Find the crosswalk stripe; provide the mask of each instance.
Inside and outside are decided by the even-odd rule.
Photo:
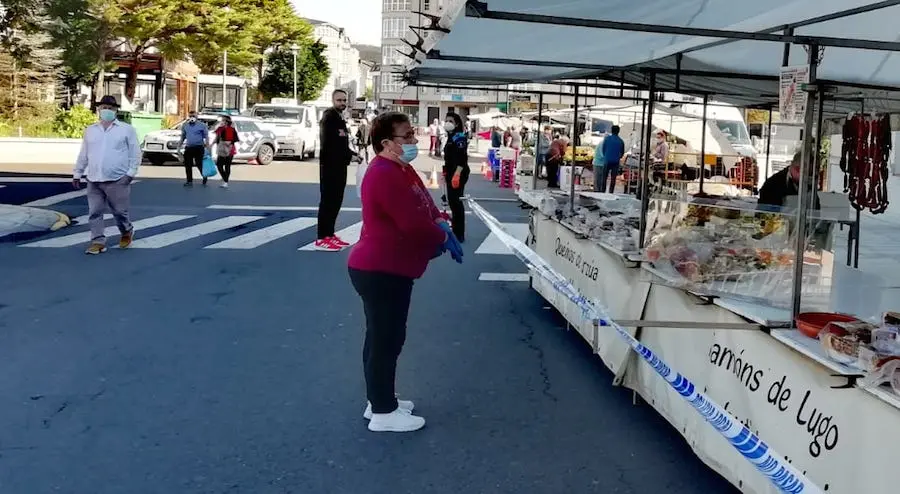
[[[75,224],[87,224],[89,220],[89,215],[83,215],[72,219],[72,223]],[[104,220],[108,220],[113,218],[113,214],[104,214]]]
[[[361,234],[362,222],[358,222],[340,231],[336,232],[336,235],[346,242],[351,246],[358,242]],[[315,244],[314,242],[297,249],[301,251],[308,251],[315,250]]]
[[[508,255],[513,254],[495,234],[491,233],[481,244],[476,250],[474,254],[502,254]],[[511,236],[525,243],[529,232],[529,225],[526,223],[503,223],[505,229]]]
[[[131,247],[139,249],[143,248],[150,249],[165,247],[208,234],[256,221],[265,218],[262,216],[230,216],[167,232],[144,238],[139,238],[135,240]]]
[[[82,232],[43,240],[22,245],[22,247],[35,247],[54,248],[67,247],[80,244],[87,243],[91,240],[90,232]],[[195,217],[191,215],[161,215],[145,219],[134,221],[133,226],[136,230],[147,229]],[[119,230],[115,225],[104,229],[104,235],[108,237],[119,235]]]
[[[310,227],[317,223],[316,218],[301,217],[289,220],[242,235],[224,240],[215,244],[204,247],[207,249],[252,249],[285,236],[292,234]]]

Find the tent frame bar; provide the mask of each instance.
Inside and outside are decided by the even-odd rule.
[[[740,74],[732,72],[723,72],[647,67],[637,67],[630,69],[615,66],[551,61],[502,58],[450,55],[446,55],[438,50],[431,50],[425,58],[445,61],[494,64],[533,66],[539,67],[566,68],[585,70],[595,70],[599,72],[614,71],[621,72],[619,81],[621,85],[621,77],[626,72],[651,73],[675,75],[677,78],[682,76],[693,77],[702,77],[766,81],[778,81],[780,77],[755,74]],[[625,82],[637,88],[646,89],[637,84]],[[587,87],[583,84],[579,83],[581,87]],[[567,83],[571,85],[576,83]]]
[[[775,33],[782,31],[787,35],[793,36],[794,28],[800,28],[862,14],[900,5],[900,0],[885,0],[880,2],[853,8],[824,15],[789,24],[785,24],[758,31],[758,33],[768,34]],[[683,51],[680,53],[690,53],[696,51],[703,50],[720,46],[736,41],[732,39],[725,39],[710,42]],[[788,59],[785,58],[783,65],[788,65]],[[790,47],[790,43],[786,43],[786,47]]]
[[[561,96],[573,96],[573,93],[569,93],[558,91],[532,90],[517,90],[505,88],[501,88],[491,85],[469,85],[443,84],[413,81],[409,85],[415,87],[437,89],[453,89],[504,92],[513,93],[522,93],[538,95]],[[581,98],[587,98],[639,102],[646,102],[648,98],[637,96],[633,97],[613,95],[588,95],[580,94]],[[655,98],[654,101],[658,103],[675,103],[684,104],[684,101]],[[717,95],[730,96],[726,93],[709,93],[710,96]],[[553,82],[549,82],[550,85],[566,85]],[[578,87],[583,87],[580,83]]]
[[[540,82],[536,82],[532,80],[504,79],[492,78],[490,83],[479,77],[452,76],[457,80],[483,84],[483,87],[478,87],[473,89],[486,90],[506,91],[508,89],[493,89],[493,87],[500,85],[529,84],[537,83],[561,86],[572,86],[576,84],[583,88],[614,89],[620,89],[619,84],[609,85],[590,83],[580,83],[551,80]],[[663,88],[659,88],[658,91],[669,91],[687,95],[731,96],[745,98],[768,99],[778,99],[778,94],[754,94],[713,91],[688,90],[684,89],[678,90]],[[620,99],[638,101],[642,101],[647,98],[622,96],[586,95],[591,97],[611,99]],[[647,87],[643,87],[633,84],[625,89],[635,91],[647,91]],[[521,90],[508,90],[514,92],[539,94],[543,91]],[[572,96],[572,93],[550,92],[544,92],[544,94]],[[422,86],[413,72],[414,85]],[[447,84],[447,88],[462,88],[462,86]],[[739,75],[731,74],[731,78],[746,79]],[[655,70],[648,70],[646,74],[653,74],[660,73]],[[491,86],[492,89],[484,89]]]
[[[815,36],[802,36],[772,33],[753,32],[652,24],[544,15],[490,10],[486,2],[475,0],[467,0],[465,8],[465,16],[474,18],[577,27],[613,30],[627,32],[638,32],[687,36],[761,41],[830,47],[861,49],[880,51],[900,51],[900,42],[894,42]]]

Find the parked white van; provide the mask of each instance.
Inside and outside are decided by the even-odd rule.
[[[276,136],[278,144],[278,157],[285,157],[314,158],[318,152],[319,144],[318,112],[313,105],[299,105],[294,99],[280,98],[273,98],[271,103],[253,105],[248,115],[261,121],[262,127],[273,132]]]

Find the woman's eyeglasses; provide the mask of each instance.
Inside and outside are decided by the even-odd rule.
[[[403,135],[393,135],[394,138],[409,139],[415,138],[415,131],[411,131]]]

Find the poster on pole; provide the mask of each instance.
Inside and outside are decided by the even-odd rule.
[[[779,111],[781,122],[787,124],[802,124],[804,119],[808,97],[807,92],[803,90],[804,85],[809,83],[809,65],[804,65],[800,66],[781,66],[780,75]]]

